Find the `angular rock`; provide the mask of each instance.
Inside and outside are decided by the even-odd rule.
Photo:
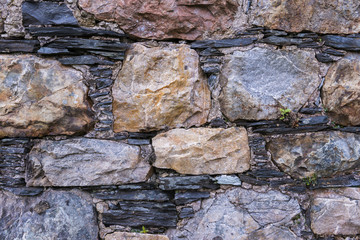
[[[296,178],[301,178],[313,176],[315,174],[319,177],[331,177],[335,174],[343,172],[358,167],[360,162],[360,146],[359,148],[360,138],[357,134],[340,132],[321,132],[317,133],[312,133],[297,135],[285,135],[278,137],[274,137],[269,140],[267,147],[271,154],[273,160],[280,169]]]
[[[253,232],[249,235],[248,239],[255,240],[299,240],[304,239],[298,237],[289,229],[285,227],[280,227],[268,226],[266,227]]]
[[[167,177],[160,177],[159,180],[159,188],[163,190],[196,190],[204,188],[211,189],[215,189],[219,188],[219,185],[215,183],[213,179],[209,176],[203,175],[205,176],[189,176]]]
[[[38,195],[43,192],[44,189],[42,188],[34,188],[22,187],[12,188],[6,187],[2,189],[4,189],[14,194],[14,195],[23,196],[34,196]]]
[[[26,55],[19,56],[9,55],[0,56],[0,64],[1,68],[0,77],[0,138],[5,136],[18,137],[23,137],[28,136],[35,137],[39,137],[47,135],[57,135],[64,134],[69,135],[85,133],[91,126],[93,121],[89,105],[87,101],[87,86],[82,82],[83,77],[81,72],[71,68],[63,67],[58,61],[47,59],[42,59],[34,56]]]
[[[169,240],[168,236],[162,235],[149,234],[139,233],[119,232],[113,232],[115,233],[108,234],[105,236],[105,240]]]
[[[137,132],[140,131],[152,131],[166,128],[185,127],[204,124],[206,122],[210,107],[210,92],[207,86],[205,77],[203,76],[199,67],[199,62],[197,53],[185,45],[178,45],[172,44],[167,47],[161,48],[160,47],[148,48],[140,44],[134,44],[132,49],[128,52],[122,68],[113,86],[113,93],[114,101],[113,105],[115,121],[114,126],[114,132],[129,131]]]
[[[355,235],[360,234],[360,188],[339,188],[341,189],[328,190],[316,192],[313,197],[312,200],[310,216],[311,220],[311,228],[315,234],[322,235]]]
[[[111,209],[107,211],[102,214],[102,220],[105,225],[119,225],[136,227],[140,226],[167,227],[176,227],[177,221],[177,213],[175,205],[173,203],[167,202],[158,203],[154,202],[128,201],[121,201],[116,205],[112,206]]]
[[[24,26],[35,25],[78,25],[77,21],[73,15],[71,10],[64,3],[50,2],[36,2],[24,1],[22,5],[23,21]]]
[[[22,12],[21,8],[23,0],[10,0],[12,1],[4,0],[0,0],[0,32],[5,32],[7,36],[14,37],[23,37],[25,34],[25,30],[22,23]]]
[[[236,39],[228,39],[214,40],[210,40],[196,41],[191,44],[191,48],[197,49],[200,48],[200,49],[207,48],[224,48],[235,47],[246,46],[252,44],[258,38],[240,38]]]
[[[38,196],[32,197],[18,197],[9,192],[4,191],[0,191],[0,201],[1,205],[0,212],[1,217],[0,222],[0,238],[5,240],[22,239],[85,239],[94,240],[98,239],[98,228],[96,214],[93,208],[91,200],[89,202],[89,196],[79,192],[71,191],[59,191],[49,190]]]
[[[269,224],[269,231],[277,231],[278,227],[289,223],[293,217],[300,213],[300,207],[296,200],[277,191],[271,191],[263,193],[259,193],[251,190],[247,190],[239,188],[228,189],[225,193],[218,193],[214,198],[210,198],[202,201],[202,208],[180,228],[167,230],[167,234],[170,239],[182,239],[186,240],[197,239],[209,239],[244,240],[248,238],[251,233],[264,227]]]
[[[358,33],[360,30],[360,17],[358,10],[360,3],[356,0],[319,0],[315,1],[307,0],[296,0],[292,1],[286,0],[275,1],[269,0],[253,0],[252,4],[249,23],[253,25],[264,26],[271,29],[284,30],[288,32],[296,32],[309,31],[319,33],[324,33],[345,34]]]
[[[326,63],[330,63],[335,61],[331,56],[325,53],[320,53],[315,55],[316,59],[320,62]]]
[[[287,46],[294,45],[298,45],[304,42],[302,41],[304,40],[297,38],[281,37],[276,36],[272,36],[265,38],[260,41],[269,44],[280,46]]]
[[[79,6],[84,10],[92,14],[99,20],[112,21],[117,22],[120,28],[130,35],[140,38],[155,39],[172,39],[170,38],[191,40],[200,39],[208,35],[212,36],[227,35],[232,32],[231,28],[239,5],[236,1],[225,1],[227,0],[215,1],[201,0],[195,1],[183,0],[179,1],[173,0],[163,2],[161,1],[119,1],[113,0],[109,1],[89,0],[79,0]],[[245,25],[244,21],[238,20],[236,25]]]
[[[223,87],[220,97],[220,103],[222,112],[230,121],[234,121],[238,119],[253,120],[263,120],[278,119],[280,115],[279,108],[288,108],[296,112],[301,108],[321,82],[319,75],[319,64],[316,60],[313,53],[309,51],[297,50],[292,51],[280,50],[273,50],[257,47],[247,51],[236,51],[226,59],[220,75],[220,82]]]
[[[223,174],[240,173],[246,171],[250,168],[250,150],[248,144],[248,138],[245,128],[236,128],[227,129],[217,128],[203,128],[181,129],[176,129],[160,134],[153,138],[153,145],[156,157],[156,160],[153,166],[160,168],[167,168],[172,169],[182,174],[190,174],[194,175],[207,174]]]
[[[188,191],[186,192],[181,192],[175,193],[175,195],[174,200],[176,205],[183,205],[192,202],[197,201],[201,199],[208,198],[210,197],[210,193],[208,192],[200,192]]]
[[[95,193],[94,192],[94,197],[105,200],[117,200],[138,201],[153,201],[160,202],[169,201],[170,199],[170,194],[167,192],[159,190],[143,190],[127,191],[123,191],[114,190],[110,191],[103,191]]]
[[[331,66],[325,78],[324,84],[322,88],[321,95],[324,106],[327,110],[327,113],[335,123],[346,126],[350,125],[351,126],[360,125],[360,62],[359,64],[360,57],[357,55],[349,55]]]
[[[38,143],[33,147],[29,155],[27,176],[26,180],[28,186],[83,186],[112,185],[141,182],[146,181],[151,172],[151,166],[141,156],[140,151],[140,147],[113,141],[82,138],[77,138],[58,141],[45,140]]]
[[[1,39],[0,42],[0,52],[3,53],[14,53],[18,52],[29,53],[36,52],[36,51],[39,46],[40,45],[38,40],[7,40]]]

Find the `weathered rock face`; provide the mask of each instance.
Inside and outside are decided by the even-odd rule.
[[[299,178],[309,177],[315,174],[322,177],[330,177],[335,174],[344,171],[349,170],[359,165],[360,157],[360,136],[352,133],[334,132],[323,132],[321,133],[313,133],[297,135],[283,135],[285,136],[271,138],[267,146],[267,147],[271,153],[273,161],[284,171],[294,177]]]
[[[86,11],[92,14],[98,19],[108,21],[114,21],[127,33],[136,37],[152,39],[163,39],[176,38],[190,40],[200,39],[204,36],[211,35],[226,35],[232,24],[239,5],[237,1],[229,0],[199,0],[193,1],[189,0],[151,1],[123,1],[113,0],[109,1],[83,0],[79,0],[79,6]],[[244,24],[243,21],[237,24]]]
[[[220,99],[221,108],[224,115],[232,121],[239,119],[254,120],[271,119],[275,119],[279,118],[279,108],[288,108],[294,111],[298,111],[307,100],[313,92],[319,85],[321,81],[318,75],[319,71],[319,66],[312,52],[300,50],[289,51],[279,50],[273,50],[257,47],[247,51],[235,51],[231,56],[226,59],[220,75],[220,80],[223,87]]]
[[[300,207],[296,200],[277,191],[270,191],[267,193],[259,193],[251,190],[247,190],[239,188],[231,189],[224,193],[218,194],[213,198],[202,201],[202,209],[195,213],[195,216],[187,221],[184,226],[175,230],[168,230],[167,234],[170,239],[184,239],[188,240],[193,239],[217,239],[235,240],[248,239],[250,234],[265,226],[270,228],[267,232],[275,231],[278,227],[290,222],[292,217],[300,213]]]
[[[266,0],[256,0],[252,2],[252,10],[250,20],[250,24],[267,27],[271,29],[277,29],[292,32],[311,31],[321,33],[341,33],[345,34],[358,33],[360,30],[360,16],[358,11],[360,6],[359,0],[319,0],[315,1],[307,0],[282,0],[278,1]]]
[[[40,137],[46,135],[69,134],[82,133],[88,129],[91,125],[92,121],[91,113],[86,98],[87,86],[82,82],[83,78],[81,72],[60,65],[57,61],[48,59],[41,59],[37,57],[28,55],[1,55],[0,61],[0,137],[10,136],[13,137],[25,137],[23,136]]]
[[[73,240],[80,239],[85,239],[94,240],[98,239],[98,229],[96,215],[92,205],[87,199],[88,196],[83,193],[63,191],[55,191],[51,190],[45,192],[41,195],[36,197],[18,197],[6,191],[0,191],[0,201],[1,205],[0,212],[1,217],[0,222],[0,238],[5,240],[22,239],[37,239],[41,240],[52,239],[69,239]]]
[[[311,227],[314,233],[320,235],[355,235],[360,233],[360,188],[342,188],[344,189],[328,190],[315,193],[312,201],[310,218],[311,216]]]
[[[28,186],[78,186],[101,185],[112,185],[145,181],[150,176],[151,166],[140,156],[140,147],[108,140],[99,140],[83,138],[72,139],[57,141],[49,141],[51,140],[42,141],[34,146],[29,154],[29,167],[26,180]]]
[[[109,234],[105,236],[105,240],[169,240],[168,236],[162,235],[149,234],[137,233],[119,232],[114,232],[116,233]]]
[[[227,129],[215,128],[195,128],[187,130],[181,129],[176,129],[157,135],[153,140],[153,144],[156,156],[156,160],[154,166],[160,168],[169,168],[183,174],[192,174],[196,175],[205,174],[223,174],[240,173],[249,169],[250,165],[250,150],[248,144],[247,131],[243,128],[231,128]]]
[[[360,62],[359,64],[360,57],[356,55],[349,55],[331,66],[325,78],[324,86],[322,88],[322,98],[324,105],[332,119],[337,123],[343,125],[360,125]]]
[[[5,32],[8,36],[13,37],[19,37],[24,36],[25,32],[25,30],[22,24],[22,20],[21,5],[23,1],[24,0],[14,0],[10,1],[6,0],[0,0],[0,33]]]
[[[197,52],[184,45],[177,45],[173,44],[165,48],[155,47],[151,49],[139,44],[134,44],[132,49],[128,53],[124,63],[123,67],[116,80],[113,87],[113,93],[114,101],[113,105],[115,121],[114,126],[114,132],[127,131],[156,130],[168,127],[172,128],[177,127],[187,127],[205,123],[210,107],[210,93],[206,84],[205,78],[200,71]]]

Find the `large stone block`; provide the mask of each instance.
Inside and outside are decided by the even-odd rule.
[[[279,108],[288,108],[294,111],[298,111],[321,83],[319,65],[314,56],[313,52],[301,50],[274,50],[257,47],[247,51],[236,51],[227,57],[220,75],[220,81],[223,88],[220,97],[220,103],[223,114],[232,121],[239,119],[253,120],[272,119],[278,119],[280,114]]]
[[[114,185],[128,183],[133,183],[146,181],[151,172],[151,165],[140,155],[140,147],[108,140],[99,140],[83,138],[72,139],[57,141],[46,140],[40,142],[33,147],[29,154],[29,160],[26,179],[28,186],[82,186],[105,185]]]
[[[169,240],[169,238],[167,236],[163,235],[151,234],[137,233],[119,232],[113,232],[115,233],[108,234],[105,236],[105,240]]]
[[[141,38],[156,39],[172,39],[170,38],[192,40],[199,39],[208,36],[219,35],[223,35],[230,31],[232,25],[239,6],[238,1],[228,0],[200,0],[192,1],[188,0],[146,1],[90,0],[79,0],[79,6],[86,11],[94,15],[97,19],[117,22],[120,28],[128,34]],[[241,25],[246,24],[239,16],[236,24]]]
[[[5,136],[18,137],[39,137],[47,135],[56,135],[63,134],[70,135],[84,133],[92,125],[92,114],[86,99],[87,97],[87,86],[82,82],[83,77],[81,72],[61,65],[58,61],[47,59],[42,59],[34,56],[26,55],[0,55],[0,138]]]
[[[277,1],[269,0],[256,0],[252,2],[250,18],[249,23],[254,25],[263,26],[273,29],[277,29],[292,32],[310,31],[320,33],[328,33],[345,34],[358,33],[360,30],[360,16],[358,11],[360,6],[359,0],[318,0],[314,1],[310,0],[281,0]]]
[[[311,222],[311,227],[314,233],[320,235],[355,235],[360,234],[360,188],[341,188],[339,189],[322,191],[314,193],[312,200],[310,216]]]
[[[4,0],[0,0],[0,33],[5,32],[7,36],[14,37],[21,37],[25,35],[25,30],[22,24],[22,18],[21,5],[23,1],[24,0],[10,0],[12,1]]]
[[[330,117],[337,123],[343,125],[352,125],[350,126],[360,125],[360,56],[353,54],[355,55],[349,55],[331,66],[325,78],[324,84],[322,88],[322,99],[326,110]]]
[[[285,240],[298,238],[284,226],[290,224],[292,218],[301,212],[300,206],[296,200],[278,191],[270,191],[262,193],[257,192],[240,188],[234,188],[228,190],[213,197],[202,201],[200,210],[196,212],[194,217],[190,219],[182,226],[175,229],[168,230],[167,234],[170,239],[184,239],[188,240],[195,239],[213,239],[240,240],[251,239],[252,234],[257,237],[252,239],[267,239],[258,236],[269,235],[274,232],[280,233],[278,239]],[[256,231],[260,231],[267,226],[266,232],[261,233]],[[285,238],[290,236],[293,238]]]
[[[148,48],[140,44],[134,44],[132,49],[128,52],[122,68],[113,86],[113,93],[114,101],[113,105],[115,121],[114,126],[114,132],[128,131],[159,130],[159,129],[179,127],[189,127],[195,125],[200,125],[206,122],[210,107],[210,92],[206,84],[206,80],[199,67],[199,58],[196,52],[185,45],[178,45],[172,44],[166,47],[158,47]]]
[[[218,128],[203,128],[181,129],[174,129],[160,134],[153,138],[153,144],[156,156],[155,167],[173,169],[182,174],[191,174],[195,175],[206,174],[227,174],[244,172],[250,168],[250,150],[248,144],[247,131],[243,128],[235,128],[226,129]]]
[[[37,239],[41,240],[54,239],[63,239],[74,240],[83,239],[94,240],[98,239],[98,228],[96,214],[88,195],[79,192],[71,191],[57,191],[49,190],[38,196],[34,197],[18,197],[7,191],[0,191],[0,239],[4,240],[23,239]]]
[[[267,145],[273,160],[279,168],[294,177],[299,178],[309,177],[315,174],[320,177],[332,177],[333,175],[359,166],[360,160],[360,136],[352,133],[336,132],[321,132],[317,133],[312,133],[296,135],[285,135],[278,137],[274,137],[270,139]]]

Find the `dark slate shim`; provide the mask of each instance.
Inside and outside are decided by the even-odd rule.
[[[196,49],[216,48],[222,48],[235,47],[246,46],[252,44],[255,40],[256,42],[257,38],[240,38],[236,39],[232,39],[214,40],[206,40],[196,41],[191,44],[191,48]]]
[[[195,216],[194,211],[192,207],[185,207],[181,209],[179,214],[179,218],[183,219],[184,218],[190,218],[194,216],[194,214]]]
[[[17,53],[15,52],[32,53],[37,51],[37,50],[40,46],[40,44],[38,40],[6,40],[0,39],[0,53]]]
[[[124,60],[125,56],[125,51],[121,52],[115,52],[99,51],[95,51],[91,50],[87,52],[91,53],[105,57],[107,57],[114,60]]]
[[[310,186],[310,189],[324,188],[328,188],[347,187],[360,187],[360,177],[356,175],[344,175],[346,176],[333,177],[328,179],[322,178],[317,179],[317,184],[314,186]]]
[[[39,187],[15,187],[17,188],[9,187],[5,187],[2,189],[4,189],[11,192],[16,195],[21,196],[36,196],[42,193],[44,189]]]
[[[315,56],[318,61],[320,62],[327,63],[331,63],[336,61],[328,54],[324,53],[317,53]]]
[[[96,88],[100,90],[101,89],[111,86],[113,82],[113,80],[109,78],[99,78],[97,79],[96,80]]]
[[[329,48],[327,49],[326,49],[323,51],[324,53],[336,56],[340,56],[339,57],[345,56],[346,52],[342,52],[334,49]]]
[[[216,74],[213,74],[209,76],[208,79],[208,84],[211,88],[215,87],[218,78]]]
[[[114,63],[114,62],[107,60],[102,59],[98,57],[91,55],[83,55],[79,56],[74,56],[58,58],[57,60],[61,62],[64,65],[93,65],[97,64],[102,65],[113,65]]]
[[[219,187],[211,177],[207,175],[202,175],[198,176],[185,176],[163,177],[159,177],[159,188],[163,190],[191,190],[204,189],[202,188],[209,189],[218,189]]]
[[[128,144],[133,145],[146,145],[151,144],[151,140],[149,139],[128,139],[127,142]]]
[[[157,134],[157,132],[129,132],[128,135],[129,138],[140,139],[150,139],[156,136]]]
[[[117,41],[107,40],[84,39],[77,38],[72,38],[68,39],[58,39],[53,41],[46,45],[46,47],[65,49],[74,50],[72,51],[81,50],[79,51],[89,50],[110,51],[121,52],[125,51],[128,47],[128,44]]]
[[[92,29],[77,27],[71,27],[66,26],[62,27],[28,27],[28,30],[31,35],[36,36],[48,36],[69,37],[86,37],[97,36],[118,37],[125,37],[126,35],[122,33],[118,33],[113,31],[102,30],[96,29]]]
[[[319,126],[302,126],[291,128],[293,127],[288,127],[268,128],[258,128],[253,130],[254,133],[259,133],[267,135],[276,134],[291,134],[308,132],[312,132],[321,131],[329,128],[329,126],[317,125]]]
[[[312,33],[308,32],[310,33],[299,33],[294,36],[294,37],[301,38],[308,38],[317,39],[319,37],[316,33]]]
[[[102,92],[99,92],[89,93],[89,97],[94,98],[100,97],[102,96],[106,96],[110,94],[110,91],[106,91]]]
[[[322,37],[323,41],[324,40],[326,46],[329,46],[338,49],[342,49],[348,51],[360,51],[360,38],[342,37],[343,36],[331,35],[327,35]]]
[[[73,54],[67,49],[50,48],[48,47],[42,47],[38,50],[38,54],[43,55],[54,55],[69,54]]]
[[[291,38],[275,36],[270,36],[268,37],[263,39],[258,42],[260,42],[270,44],[272,45],[283,46],[298,45],[304,42],[303,41],[302,39],[295,38]]]
[[[264,180],[259,180],[253,177],[247,175],[239,174],[238,176],[241,181],[244,182],[254,185],[259,186],[265,185],[269,185],[269,182]]]
[[[285,177],[286,175],[286,174],[280,171],[278,171],[273,169],[269,169],[263,168],[265,169],[258,169],[251,172],[249,172],[249,175],[254,177],[257,178],[278,178]]]
[[[264,32],[264,36],[287,36],[288,34],[287,32],[278,30],[265,30]]]
[[[225,121],[223,120],[225,119],[219,118],[214,118],[216,119],[212,119],[210,123],[210,126],[215,128],[220,127],[225,128],[227,126]]]
[[[208,75],[215,74],[219,73],[220,71],[220,66],[216,65],[212,65],[214,66],[201,66],[202,69],[204,73]]]
[[[221,59],[218,58],[202,57],[200,60],[201,63],[217,64],[220,64],[222,62]]]
[[[312,114],[321,113],[323,109],[322,108],[318,108],[314,107],[315,108],[301,108],[299,112],[303,114],[310,114],[310,115]]]
[[[206,48],[205,50],[201,51],[199,55],[202,56],[223,56],[224,54],[220,51],[214,48]]]
[[[98,66],[94,66],[89,69],[89,70],[91,74],[97,77],[108,78],[112,76],[112,70],[108,68],[110,67]]]
[[[109,206],[112,208],[102,214],[102,219],[103,223],[107,226],[112,225],[118,225],[136,227],[140,226],[159,227],[176,227],[177,223],[177,212],[176,207],[173,203],[167,202],[158,203],[156,202],[130,201],[120,201],[117,205]]]
[[[342,127],[337,129],[337,130],[344,132],[356,133],[360,133],[360,127]]]
[[[320,48],[321,46],[321,44],[315,41],[311,40],[303,40],[303,42],[296,46],[299,48]]]
[[[208,198],[210,197],[210,193],[208,192],[192,191],[189,191],[185,192],[175,193],[175,195],[174,200],[176,205],[182,205],[196,201],[202,199]]]
[[[305,118],[301,118],[299,121],[299,125],[301,126],[308,125],[312,125],[327,124],[329,120],[330,119],[326,116],[313,116],[315,117]]]
[[[306,184],[301,184],[297,183],[299,184],[292,184],[284,186],[283,189],[286,191],[298,193],[305,193],[307,189],[305,185]]]
[[[64,3],[48,2],[38,2],[26,1],[22,3],[23,24],[25,27],[31,25],[66,25],[77,26],[78,23],[71,10]]]
[[[98,192],[93,194],[95,198],[101,199],[104,200],[113,200],[134,201],[148,201],[163,202],[170,201],[171,196],[169,192],[167,192],[159,190],[135,190],[131,191],[117,190],[113,190],[111,191],[106,191]]]

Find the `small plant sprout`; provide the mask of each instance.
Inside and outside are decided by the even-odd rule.
[[[283,120],[290,114],[291,110],[287,108],[285,109],[280,108],[280,112],[281,116],[280,115],[280,120]]]
[[[150,231],[148,230],[147,230],[143,225],[142,227],[142,231],[141,229],[140,233],[146,233]]]
[[[317,183],[317,176],[314,172],[314,174],[308,177],[305,177],[303,180],[307,187],[308,186],[315,186]]]

